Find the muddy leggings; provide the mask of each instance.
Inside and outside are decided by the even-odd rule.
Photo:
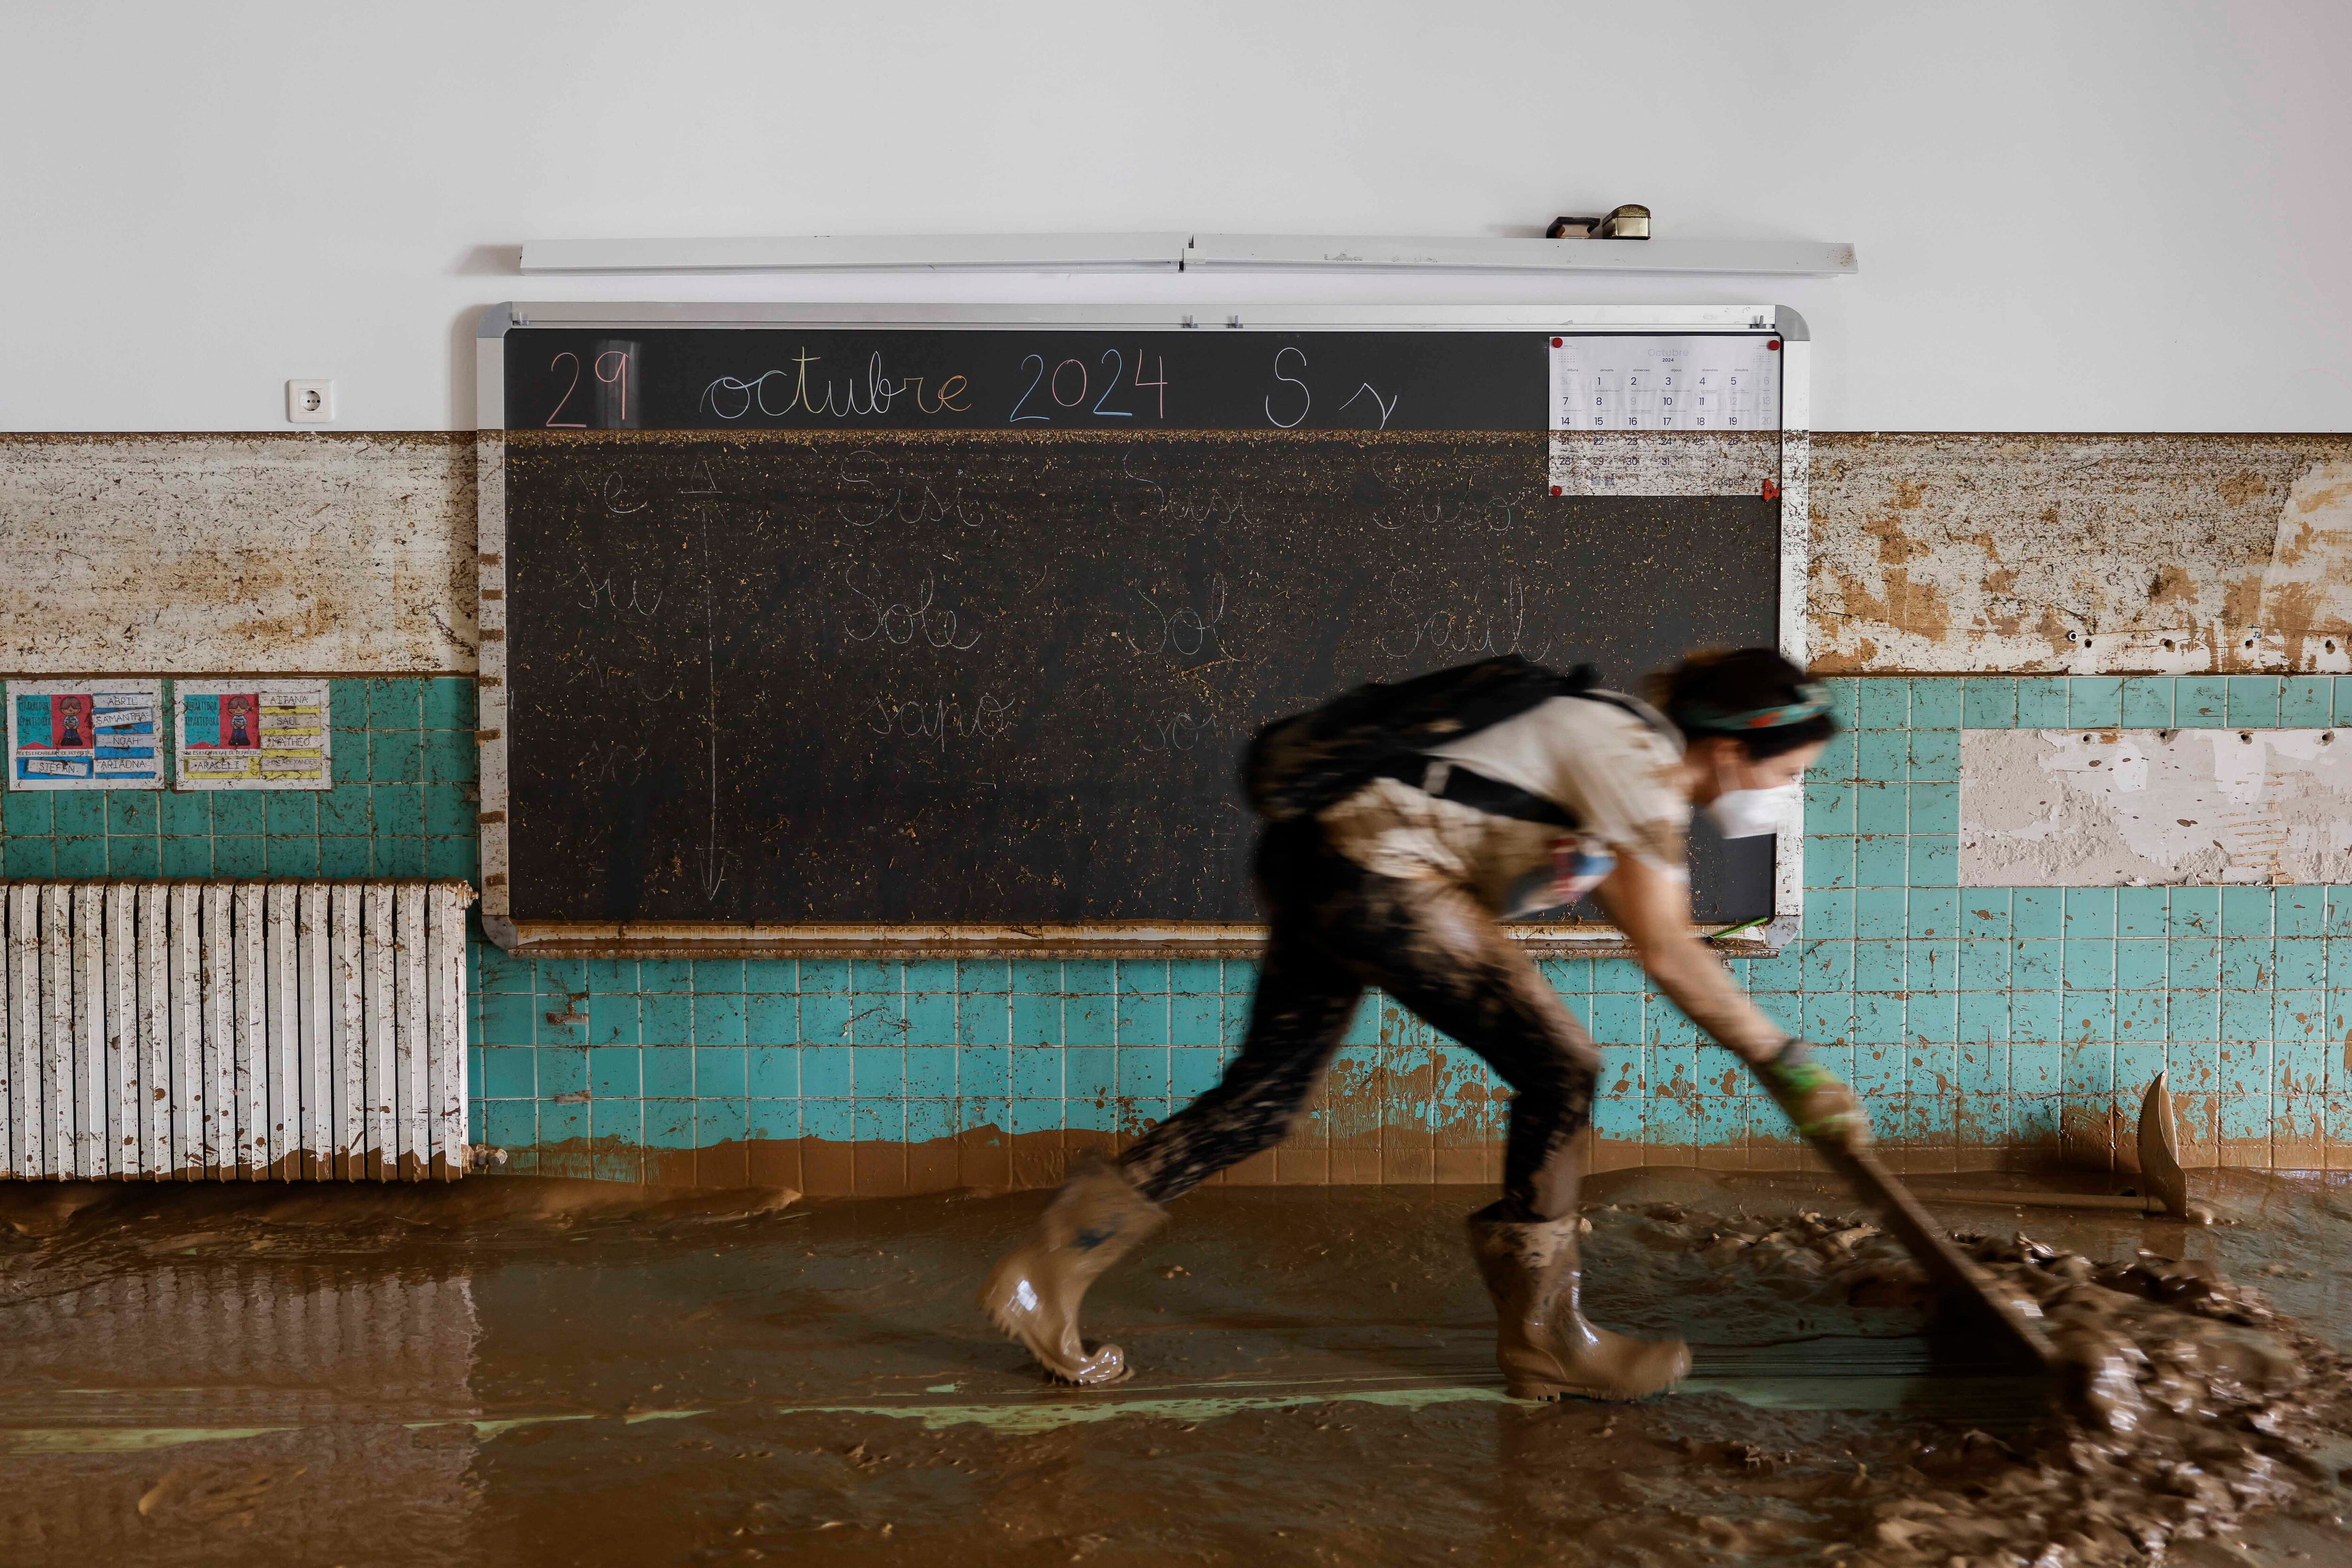
[[[1120,1163],[1146,1197],[1161,1203],[1283,1139],[1334,1053],[1367,986],[1378,986],[1421,1018],[1478,1053],[1513,1091],[1504,1167],[1504,1218],[1543,1220],[1572,1212],[1580,1166],[1576,1138],[1589,1122],[1599,1062],[1592,1042],[1528,957],[1466,890],[1447,881],[1395,879],[1365,872],[1330,847],[1312,821],[1273,826],[1260,842],[1256,875],[1270,925],[1245,1043],[1219,1084],[1133,1145]]]

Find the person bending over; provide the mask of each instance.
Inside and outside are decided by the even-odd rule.
[[[1115,1163],[1079,1169],[1055,1193],[1032,1238],[1001,1261],[981,1291],[982,1310],[1055,1377],[1083,1385],[1118,1382],[1130,1372],[1119,1347],[1083,1343],[1076,1312],[1087,1286],[1163,1222],[1163,1206],[1211,1176],[1280,1142],[1306,1104],[1368,987],[1375,987],[1482,1057],[1512,1092],[1500,1198],[1468,1218],[1472,1252],[1500,1317],[1497,1359],[1513,1397],[1642,1397],[1673,1385],[1690,1370],[1683,1341],[1638,1342],[1593,1326],[1580,1314],[1576,1215],[1582,1149],[1600,1065],[1593,1041],[1498,921],[1594,895],[1661,990],[1715,1040],[1747,1061],[1804,1134],[1862,1145],[1870,1131],[1853,1094],[1750,1003],[1692,928],[1685,835],[1693,808],[1706,809],[1727,836],[1752,836],[1796,821],[1798,781],[1837,728],[1823,692],[1772,649],[1695,655],[1650,685],[1656,706],[1511,663],[1549,685],[1512,716],[1386,762],[1320,810],[1268,823],[1255,865],[1269,928],[1244,1046],[1218,1085],[1145,1134]]]

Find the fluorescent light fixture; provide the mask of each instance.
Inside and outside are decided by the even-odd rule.
[[[1162,233],[1085,235],[860,235],[755,238],[541,240],[525,244],[520,270],[530,274],[987,271],[1239,272],[1620,273],[1838,277],[1858,271],[1853,245],[1834,242],[1773,240],[1476,238]]]
[[[1067,270],[1179,271],[1189,234],[1172,232],[1084,235],[834,235],[758,238],[543,240],[524,245],[520,270],[526,273],[707,273],[796,271]]]
[[[1853,246],[1828,242],[1761,240],[1480,238],[1202,234],[1195,235],[1184,259],[1186,270],[1286,271],[1306,270],[1513,273],[1629,272],[1633,273],[1841,276],[1858,270]]]

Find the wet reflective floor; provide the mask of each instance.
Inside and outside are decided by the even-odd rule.
[[[784,1204],[776,1193],[663,1197],[609,1185],[489,1177],[435,1189],[5,1186],[0,1199],[0,1563],[578,1563],[854,1559],[930,1563],[1356,1562],[1999,1563],[1997,1550],[1948,1552],[1959,1514],[2085,1469],[2084,1442],[2053,1426],[2042,1389],[1933,1336],[1883,1241],[1846,1224],[1855,1206],[1816,1179],[1648,1171],[1591,1184],[1587,1308],[1609,1327],[1691,1339],[1696,1375],[1674,1396],[1637,1406],[1509,1402],[1491,1365],[1491,1313],[1466,1260],[1460,1218],[1486,1196],[1468,1187],[1209,1188],[1181,1201],[1171,1226],[1093,1292],[1088,1332],[1124,1344],[1139,1375],[1107,1392],[1046,1388],[970,1309],[979,1277],[1043,1203],[1039,1194]],[[2301,1331],[2242,1312],[2207,1326],[2314,1362],[2352,1327],[2352,1186],[2192,1172],[2224,1223],[2200,1229],[2121,1215],[1933,1204],[1952,1227],[2119,1262],[2202,1260],[2207,1276],[2258,1287]],[[2332,1406],[2312,1394],[2304,1423],[2221,1383],[2205,1421],[2238,1468],[2173,1458],[2147,1482],[2174,1523],[2164,1562],[2352,1563]],[[2130,1516],[2058,1542],[2048,1564],[2132,1560]]]

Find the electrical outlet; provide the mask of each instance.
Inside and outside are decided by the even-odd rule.
[[[334,420],[334,382],[331,380],[290,380],[286,383],[287,418],[290,423],[320,423]]]

